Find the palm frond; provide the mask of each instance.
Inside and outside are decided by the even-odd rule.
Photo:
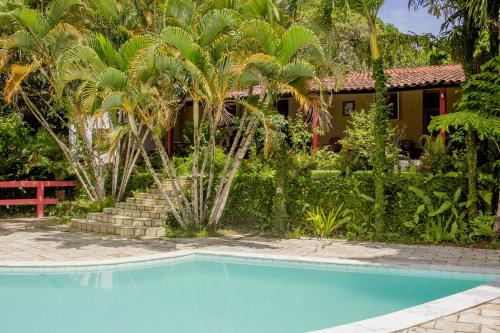
[[[287,64],[282,67],[280,71],[280,81],[288,83],[301,79],[305,79],[309,80],[315,78],[315,70],[313,66],[309,63],[302,60],[298,60]]]
[[[29,8],[19,8],[11,12],[11,15],[20,26],[27,31],[37,38],[42,38],[48,30],[48,25],[46,21],[41,13],[33,9]]]
[[[284,34],[280,49],[278,58],[279,58],[281,64],[285,64],[291,60],[302,49],[308,46],[314,48],[319,51],[322,56],[323,52],[319,39],[315,36],[314,32],[302,26],[294,25]]]
[[[108,65],[118,68],[124,68],[124,62],[119,53],[115,48],[112,42],[102,34],[98,33],[95,37],[97,44],[97,52],[101,55],[101,59]]]
[[[40,64],[38,62],[34,62],[28,65],[20,65],[16,64],[12,65],[9,76],[5,84],[3,94],[4,98],[7,103],[11,103],[13,97],[19,90],[24,79],[32,72],[39,67]]]
[[[260,20],[252,20],[245,24],[243,28],[243,36],[248,39],[256,41],[264,54],[271,55],[276,55],[276,46],[280,39],[278,35],[272,26],[268,23],[264,21]]]
[[[109,88],[113,90],[118,90],[122,89],[125,85],[126,81],[126,74],[121,71],[117,69],[112,67],[107,67],[101,74],[98,81],[97,86],[99,88]]]
[[[95,9],[96,13],[109,23],[114,23],[119,18],[119,14],[117,2],[114,0],[87,0],[88,3]]]
[[[129,64],[130,62],[140,50],[144,48],[152,43],[152,38],[148,36],[144,35],[139,35],[130,39],[121,46],[118,51],[125,64]]]
[[[8,60],[12,50],[19,49],[28,50],[32,50],[35,45],[35,41],[33,39],[30,34],[24,31],[19,31],[4,39],[0,40],[0,70],[4,67]]]
[[[53,0],[50,5],[47,15],[47,23],[49,28],[55,27],[60,21],[60,20],[66,11],[73,6],[79,4],[80,0]]]
[[[229,28],[233,25],[235,21],[233,12],[230,10],[224,9],[222,10],[213,10],[204,15],[201,19],[199,23],[198,29],[200,33],[198,41],[200,46],[209,46],[222,32],[227,33]]]
[[[161,40],[165,43],[173,46],[179,51],[183,58],[190,60],[193,64],[200,65],[205,60],[203,56],[203,51],[200,46],[196,43],[192,34],[182,29],[175,27],[168,27],[162,31],[161,36]]]
[[[106,95],[102,102],[101,107],[103,111],[103,112],[108,113],[114,110],[121,108],[124,99],[125,93],[121,91],[116,91],[110,93]]]

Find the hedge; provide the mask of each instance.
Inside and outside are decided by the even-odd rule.
[[[361,227],[370,229],[373,225],[373,176],[371,171],[359,171],[349,175],[343,175],[339,171],[321,170],[306,170],[292,177],[285,177],[284,188],[284,196],[286,211],[286,218],[289,229],[293,229],[300,226],[304,220],[306,212],[318,206],[327,211],[342,205],[344,209],[349,209],[353,211],[353,222]],[[275,202],[277,177],[276,173],[260,174],[260,173],[239,175],[233,186],[223,218],[224,223],[245,223],[263,229],[277,228]],[[393,173],[386,176],[387,200],[385,228],[386,233],[404,234],[406,230],[403,223],[411,219],[421,201],[409,190],[409,186],[415,186],[429,192],[438,191],[453,193],[459,187],[466,188],[466,180],[455,173],[432,175],[427,175],[415,172]]]

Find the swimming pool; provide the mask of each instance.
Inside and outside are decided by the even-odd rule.
[[[299,262],[196,254],[160,261],[122,266],[82,267],[53,269],[49,271],[42,269],[30,269],[4,270],[0,272],[0,296],[1,330],[7,332],[170,332],[186,333],[199,332],[263,333],[270,332],[306,332],[349,323],[397,311],[469,289],[494,279],[495,275],[433,272],[429,271]]]

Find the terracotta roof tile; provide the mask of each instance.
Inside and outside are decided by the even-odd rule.
[[[387,86],[394,89],[401,88],[419,87],[433,85],[445,84],[447,85],[454,84],[458,85],[466,79],[461,65],[439,65],[437,66],[430,66],[409,68],[389,69],[385,71],[388,77]],[[347,74],[340,82],[339,91],[345,91],[374,90],[374,82],[370,71]],[[333,90],[335,86],[335,78],[329,77],[321,80],[324,90]]]
[[[390,69],[385,71],[388,76],[387,85],[389,89],[413,88],[440,85],[459,85],[465,81],[465,76],[461,65],[434,65],[436,66],[413,67],[408,68]],[[370,71],[348,74],[341,79],[338,91],[344,92],[353,91],[369,91],[374,89],[374,82]],[[335,90],[335,85],[336,79],[332,76],[321,79],[323,90],[330,91]],[[231,91],[228,95],[229,98],[243,97],[248,95],[248,91]],[[254,87],[253,94],[258,95],[260,91],[260,87]]]

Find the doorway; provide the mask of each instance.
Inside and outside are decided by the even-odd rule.
[[[423,98],[423,135],[429,135],[428,126],[434,116],[439,116],[440,108],[440,95],[439,91],[424,91]]]

